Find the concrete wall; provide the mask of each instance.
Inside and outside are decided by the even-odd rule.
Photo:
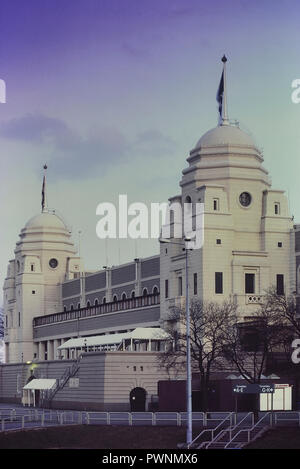
[[[157,395],[157,385],[159,380],[165,380],[169,378],[166,372],[159,368],[157,360],[159,353],[141,352],[96,352],[83,354],[78,370],[74,377],[79,379],[78,387],[71,387],[72,382],[68,381],[62,390],[58,391],[52,402],[52,408],[89,410],[110,411],[130,411],[130,403],[129,398],[131,390],[137,387],[143,387],[146,392],[146,410],[152,397]],[[0,365],[0,402],[15,403],[21,403],[22,390],[34,367],[34,377],[39,378],[61,378],[67,367],[73,366],[74,360],[56,360],[54,361],[46,361],[28,365],[24,363],[16,364]],[[174,379],[175,375],[169,377]]]

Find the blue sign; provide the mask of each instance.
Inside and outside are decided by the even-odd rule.
[[[245,384],[239,384],[233,385],[233,392],[239,394],[255,394],[270,393],[274,393],[274,388],[275,388],[274,384],[252,384],[249,383]]]

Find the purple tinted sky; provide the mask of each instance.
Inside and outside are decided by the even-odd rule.
[[[220,59],[224,52],[228,55],[228,100],[230,117],[239,119],[244,128],[250,129],[259,145],[264,147],[265,165],[273,177],[274,187],[289,190],[292,211],[300,222],[299,193],[299,121],[300,105],[291,104],[291,80],[300,77],[299,48],[300,38],[298,21],[300,10],[299,1],[249,0],[206,1],[189,0],[0,0],[0,77],[7,83],[7,104],[0,104],[1,181],[2,219],[7,229],[1,236],[0,261],[1,283],[19,231],[29,217],[39,211],[40,203],[41,167],[45,160],[49,163],[48,188],[50,205],[61,210],[75,230],[83,229],[83,252],[88,267],[95,268],[104,263],[104,246],[95,236],[95,207],[102,200],[114,200],[118,193],[127,193],[133,200],[162,201],[179,192],[178,183],[188,152],[203,133],[218,123],[215,96],[221,72]],[[111,248],[110,263],[125,262],[135,256],[134,247],[129,243],[121,245],[121,258],[113,254],[119,249]],[[139,255],[150,255],[158,249],[156,243],[150,242],[140,247]],[[283,158],[290,163],[283,167]],[[95,260],[95,249],[100,256]]]

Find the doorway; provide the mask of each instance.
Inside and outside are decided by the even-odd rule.
[[[146,393],[145,389],[139,387],[133,388],[130,393],[130,406],[131,412],[145,412],[146,397]]]

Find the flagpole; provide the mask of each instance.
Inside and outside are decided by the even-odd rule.
[[[226,65],[227,59],[225,55],[225,53],[221,59],[223,63],[223,74],[224,86],[222,104],[222,121],[221,125],[229,125],[229,123],[227,111],[227,95],[226,76]]]
[[[42,209],[42,213],[45,212],[47,212],[47,208],[46,191],[46,176],[47,166],[46,163],[43,167],[44,171],[43,181],[42,190],[42,203],[41,201]]]

